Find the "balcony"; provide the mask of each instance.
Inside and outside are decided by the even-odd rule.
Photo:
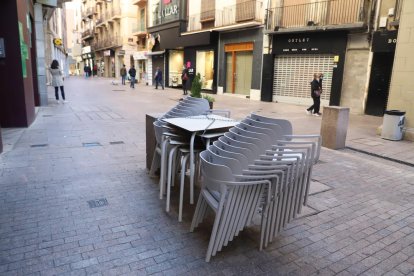
[[[146,36],[147,34],[147,32],[144,23],[143,25],[139,24],[135,25],[132,29],[132,34],[135,36]]]
[[[115,19],[120,19],[122,14],[121,8],[119,7],[113,7],[112,10],[112,17]]]
[[[262,12],[263,8],[263,4],[261,1],[251,0],[247,1],[226,7],[220,10],[218,9],[209,11],[205,11],[202,13],[189,16],[188,21],[188,32],[197,31],[205,29],[222,29],[239,24],[248,25],[262,25],[264,17]]]
[[[87,40],[93,38],[95,31],[94,33],[94,28],[90,29],[88,29],[83,32],[82,33],[82,38],[83,40]]]
[[[267,12],[267,18],[266,29],[268,32],[277,31],[292,31],[292,29],[296,28],[300,30],[324,28],[322,29],[330,28],[334,29],[345,28],[343,29],[360,28],[366,24],[367,16],[367,0],[326,0],[304,4],[279,7],[270,9]]]
[[[96,49],[100,49],[100,50],[109,48],[113,48],[122,46],[122,38],[119,36],[110,36],[105,38],[97,40],[96,43]]]
[[[131,4],[136,5],[137,5],[141,7],[146,5],[147,4],[147,0],[136,0]]]

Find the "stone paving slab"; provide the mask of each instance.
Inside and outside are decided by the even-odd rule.
[[[41,108],[33,125],[24,131],[11,150],[0,155],[0,275],[291,275],[409,275],[414,273],[414,168],[347,150],[337,151],[322,149],[320,162],[314,167],[313,180],[322,188],[309,198],[309,206],[317,212],[299,218],[289,225],[265,251],[258,251],[259,231],[254,227],[245,230],[209,263],[204,262],[211,226],[212,218],[207,220],[193,233],[188,232],[194,207],[186,202],[183,223],[177,221],[177,190],[173,192],[172,211],[166,214],[164,200],[159,200],[157,180],[149,178],[145,169],[145,113],[161,112],[171,107],[179,96],[179,90],[154,91],[151,87],[126,88],[124,92],[114,91],[106,80],[69,79],[65,84],[70,103],[63,105],[51,103],[49,107]],[[245,100],[247,104],[236,108],[235,116],[255,110],[258,104]],[[90,208],[88,201],[106,198],[108,205]],[[97,117],[84,115],[97,112],[118,115]],[[102,146],[84,147],[84,142],[99,142]],[[48,143],[46,147],[30,148],[33,143]],[[303,118],[304,124],[317,118]],[[123,141],[123,144],[110,144],[111,141]],[[233,109],[232,105],[226,101],[227,108]]]

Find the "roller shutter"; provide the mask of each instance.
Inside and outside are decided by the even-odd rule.
[[[321,101],[329,102],[331,92],[332,76],[334,65],[334,55],[285,55],[275,57],[274,66],[273,99],[273,101],[277,101],[297,103],[306,103],[310,98],[310,83],[313,79],[313,73],[324,73],[323,86],[323,93],[321,96]]]

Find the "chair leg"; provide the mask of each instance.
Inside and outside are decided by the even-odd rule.
[[[199,218],[202,214],[204,210],[202,208],[204,204],[203,203],[204,199],[202,194],[200,193],[196,207],[193,217],[192,222],[190,228],[190,232],[193,232],[195,227],[197,227],[199,223],[200,218]]]
[[[185,180],[185,176],[186,166],[189,155],[187,154],[183,156],[181,163],[181,174],[180,189],[179,208],[179,215],[178,219],[180,223],[182,221],[182,217],[183,201]]]
[[[167,160],[167,155],[168,141],[164,141],[161,146],[161,160],[160,167],[161,165],[160,172],[160,180],[159,184],[160,194],[159,196],[161,200],[163,198],[165,183],[166,166]]]
[[[170,203],[171,189],[172,165],[174,157],[175,151],[179,148],[176,146],[173,148],[172,148],[169,154],[168,163],[168,167],[167,172],[168,170],[167,181],[167,189],[166,210],[168,213],[170,210]]]
[[[149,172],[149,176],[152,177],[156,176],[155,175],[155,171],[160,167],[160,161],[161,161],[159,152],[155,148],[153,155],[153,157],[151,165]]]

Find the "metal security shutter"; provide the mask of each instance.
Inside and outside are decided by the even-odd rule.
[[[273,101],[291,102],[298,103],[305,103],[310,98],[310,83],[313,79],[313,73],[324,73],[323,86],[323,93],[321,96],[321,101],[329,102],[331,92],[332,76],[334,65],[334,55],[287,55],[285,56],[279,56],[275,58],[274,65],[273,99]]]

